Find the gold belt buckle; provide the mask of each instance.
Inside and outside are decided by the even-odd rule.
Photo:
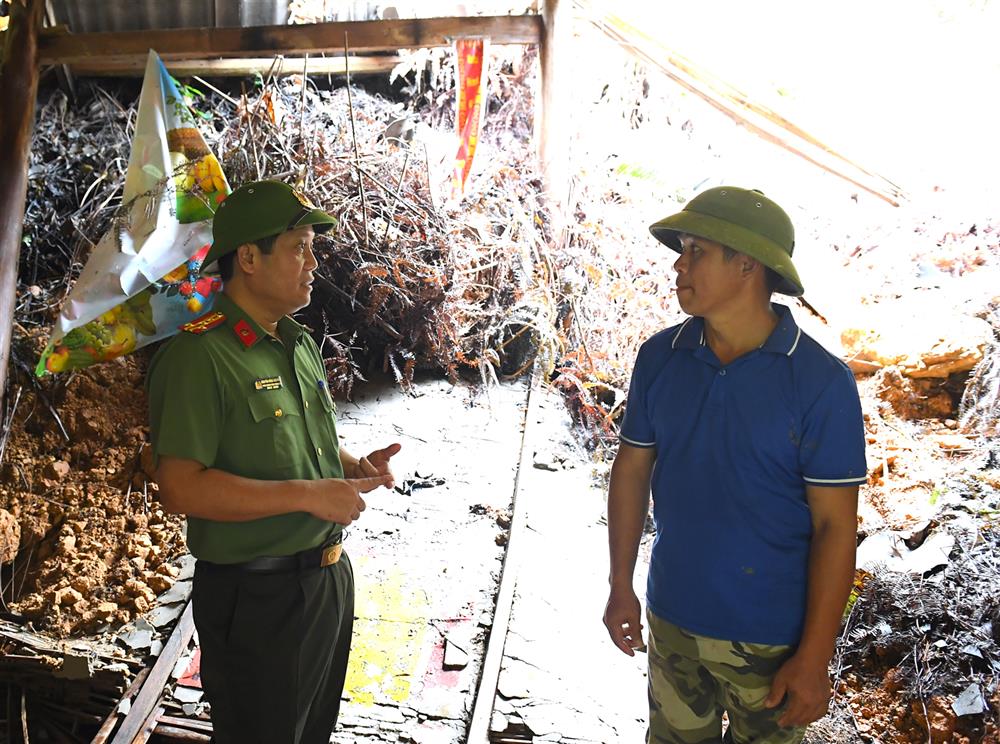
[[[321,567],[325,567],[334,564],[338,562],[342,552],[342,543],[338,543],[325,548],[322,554]]]

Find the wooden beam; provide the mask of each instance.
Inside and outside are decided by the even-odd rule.
[[[267,74],[274,65],[274,57],[255,57],[251,58],[227,58],[196,60],[179,60],[168,63],[168,70],[174,77],[245,77],[256,73]],[[146,63],[142,57],[127,58],[108,58],[72,64],[70,68],[76,76],[109,77],[143,77]],[[375,56],[352,56],[348,58],[351,75],[378,74],[387,73],[404,60],[399,55],[379,55]],[[308,70],[309,74],[345,75],[345,57],[341,56],[309,57]],[[303,68],[303,57],[287,57],[282,62],[280,75],[300,75]]]
[[[562,224],[560,216],[564,210],[569,196],[569,134],[572,129],[568,122],[568,92],[570,87],[567,80],[568,48],[571,40],[572,6],[570,0],[545,0],[543,16],[543,35],[540,47],[540,70],[541,104],[536,113],[536,140],[547,191],[557,213],[557,223]]]
[[[16,294],[19,258],[28,181],[28,164],[38,83],[37,48],[38,36],[44,14],[44,0],[24,0],[13,3],[9,29],[3,33],[6,38],[0,78],[0,147],[3,151],[0,173],[0,407],[5,390]]]
[[[455,38],[474,36],[488,37],[495,44],[531,44],[540,42],[542,21],[538,16],[519,15],[515,16],[482,16],[325,23],[275,26],[173,29],[107,33],[57,34],[43,37],[39,44],[40,63],[45,64],[73,64],[83,62],[136,57],[145,58],[153,48],[164,61],[221,57],[269,57],[279,54],[316,54],[343,51],[345,34],[352,52],[394,52],[400,49],[449,46]]]

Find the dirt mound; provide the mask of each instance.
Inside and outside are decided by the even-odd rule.
[[[3,609],[31,620],[35,627],[60,636],[95,631],[106,625],[119,625],[149,609],[155,595],[170,587],[177,570],[170,563],[184,552],[180,518],[165,515],[156,503],[155,488],[143,470],[141,453],[148,437],[143,379],[149,353],[140,353],[61,378],[36,381],[24,374],[12,381],[10,399],[17,399],[0,476],[0,508],[9,513],[11,521],[0,520],[0,540],[18,538],[9,548],[14,558],[3,578]],[[21,347],[40,351],[40,339],[21,339]]]

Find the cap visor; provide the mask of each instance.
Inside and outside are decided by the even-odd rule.
[[[313,209],[308,212],[294,224],[294,228],[312,226],[315,232],[325,232],[333,227],[337,224],[337,219],[319,209]]]

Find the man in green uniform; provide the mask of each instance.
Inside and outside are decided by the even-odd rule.
[[[213,245],[203,265],[218,261],[225,285],[211,312],[188,324],[156,353],[147,376],[152,444],[158,464],[159,495],[165,510],[187,515],[187,545],[197,560],[192,597],[201,650],[201,680],[210,705],[216,743],[309,744],[328,742],[337,720],[351,642],[354,586],[351,565],[341,546],[344,526],[359,518],[366,505],[361,494],[394,483],[388,460],[401,449],[397,443],[358,459],[339,446],[333,404],[320,351],[305,328],[287,316],[309,304],[316,259],[311,248],[314,234],[330,229],[336,221],[289,187],[273,180],[247,184],[225,199],[214,218]]]

